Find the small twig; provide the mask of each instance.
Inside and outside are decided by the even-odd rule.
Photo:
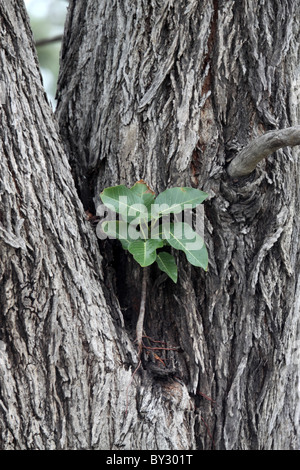
[[[178,351],[180,348],[180,346],[176,347],[151,347],[143,345],[144,348],[148,350],[159,350],[174,351]]]
[[[44,46],[50,44],[54,42],[61,42],[63,37],[63,35],[58,35],[51,38],[47,38],[39,40],[38,39],[35,43],[36,47]]]
[[[143,335],[143,337],[148,339],[150,341],[155,343],[168,344],[164,341],[158,340],[156,340],[146,335]]]
[[[136,327],[136,338],[138,347],[138,351],[139,357],[140,357],[143,345],[142,342],[143,332],[143,328],[145,312],[146,303],[147,289],[148,271],[147,267],[143,269],[142,287],[141,294],[141,296],[140,309]]]
[[[250,142],[231,162],[228,167],[227,172],[232,178],[236,178],[249,175],[255,168],[259,162],[281,148],[289,146],[294,147],[292,146],[300,145],[300,126],[293,126],[285,129],[270,131]]]
[[[217,402],[203,393],[199,391],[195,392],[200,395],[204,398],[212,403],[216,403]]]
[[[200,416],[201,421],[203,422],[206,428],[208,434],[212,442],[213,447],[215,447],[215,443],[213,437],[211,433],[208,425],[202,416]]]
[[[176,350],[176,351],[180,350],[181,347],[180,346],[170,347],[153,347],[147,346],[143,344],[143,347],[146,349],[154,350],[158,349],[169,350]],[[145,338],[149,340],[150,342],[164,344],[166,345],[168,343],[164,342],[166,341],[156,340],[146,335],[143,335],[143,338]]]

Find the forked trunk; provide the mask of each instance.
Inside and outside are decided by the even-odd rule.
[[[5,30],[0,58],[1,168],[0,240],[1,244],[0,377],[0,446],[4,449],[213,449],[299,449],[299,273],[299,190],[298,147],[282,149],[261,162],[250,176],[232,179],[226,171],[229,163],[250,141],[265,132],[299,124],[298,88],[299,84],[299,3],[295,1],[251,2],[220,1],[70,0],[61,59],[57,117],[69,165],[41,86],[27,18],[21,3],[11,0],[0,5],[1,24]],[[145,334],[141,365],[137,371],[136,323],[141,301],[142,270],[114,240],[99,241],[89,222],[85,220],[84,209],[94,213],[101,189],[119,183],[130,186],[142,178],[157,192],[172,186],[194,186],[209,193],[210,197],[204,204],[205,239],[209,254],[208,272],[189,266],[183,254],[178,255],[179,279],[176,285],[151,266],[149,271],[144,329]],[[79,202],[72,175],[84,206]]]

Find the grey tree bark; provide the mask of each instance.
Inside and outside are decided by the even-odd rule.
[[[227,166],[251,140],[267,131],[296,126],[299,121],[299,3],[295,0],[243,2],[213,0],[170,1],[70,0],[61,58],[57,114],[53,117],[43,92],[27,16],[22,3],[11,0],[0,6],[2,26],[0,63],[1,71],[1,174],[0,239],[1,246],[0,375],[0,446],[4,449],[285,449],[299,449],[299,220],[299,176],[297,147],[281,149],[258,164],[249,176],[233,179],[227,174]],[[149,272],[144,332],[159,344],[145,338],[141,367],[134,373],[138,360],[134,334],[139,309],[142,271],[115,241],[99,241],[84,212],[94,213],[102,188],[119,183],[130,185],[142,178],[157,192],[169,186],[185,185],[207,190],[211,198],[205,204],[205,238],[209,253],[209,272],[190,267],[183,256],[178,255],[179,285],[163,279],[153,267]]]

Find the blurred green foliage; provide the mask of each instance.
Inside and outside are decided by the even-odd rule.
[[[25,0],[25,4],[29,15],[35,40],[37,44],[42,40],[54,38],[63,34],[64,25],[68,2],[67,0]],[[51,102],[55,105],[55,98],[57,79],[59,68],[59,57],[61,45],[60,40],[44,45],[37,46],[37,51],[45,89]]]

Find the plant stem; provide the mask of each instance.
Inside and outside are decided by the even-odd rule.
[[[147,283],[149,272],[147,267],[143,269],[142,287],[141,294],[141,296],[140,309],[136,327],[136,337],[138,348],[138,352],[139,356],[140,356],[142,349],[142,344],[143,328],[145,312],[146,303],[147,289]]]

